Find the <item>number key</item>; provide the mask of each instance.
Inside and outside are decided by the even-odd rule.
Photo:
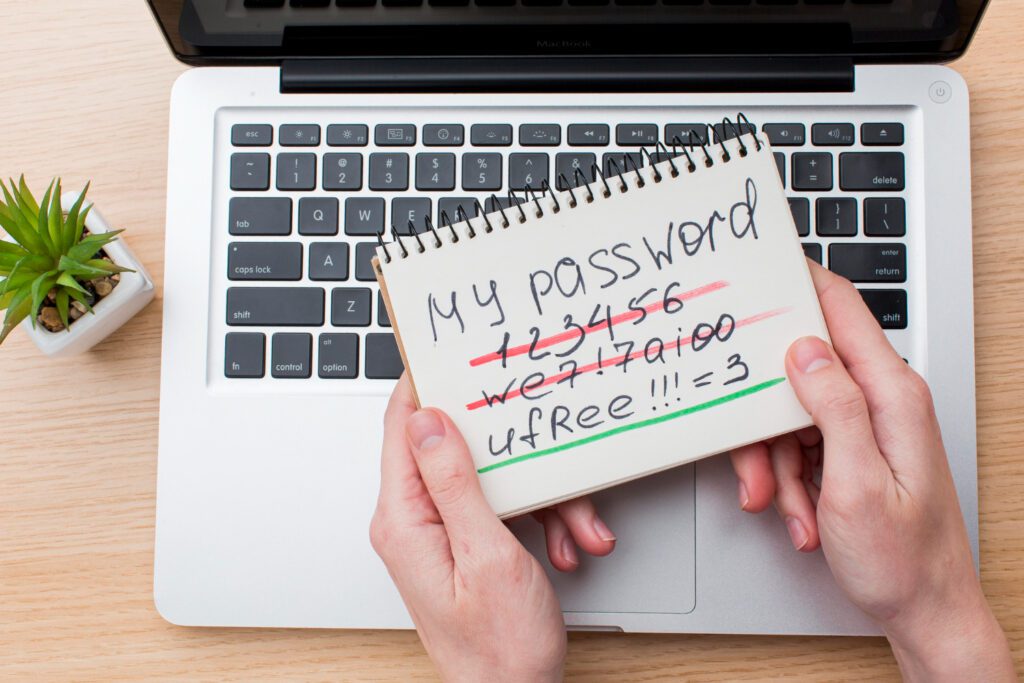
[[[467,190],[497,190],[502,188],[502,155],[497,153],[465,153],[463,157],[462,189]]]
[[[416,190],[451,190],[455,188],[455,155],[450,153],[421,153],[416,155]]]
[[[353,191],[362,189],[362,156],[358,153],[330,153],[323,156],[323,189],[328,190],[334,190]]]
[[[371,190],[406,190],[408,186],[408,178],[409,156],[404,153],[372,153],[369,158],[369,179],[368,183]]]

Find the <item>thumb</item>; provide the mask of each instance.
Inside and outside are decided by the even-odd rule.
[[[406,422],[406,434],[423,482],[446,528],[454,556],[467,550],[466,544],[454,541],[494,541],[497,534],[509,535],[508,530],[497,517],[484,497],[471,455],[463,438],[454,423],[441,411],[428,408],[413,413]]]
[[[878,448],[864,395],[830,345],[816,337],[804,337],[793,343],[787,352],[786,361],[787,374],[799,400],[821,432],[824,440],[825,452],[823,479],[847,483],[862,481],[863,476],[884,461]]]

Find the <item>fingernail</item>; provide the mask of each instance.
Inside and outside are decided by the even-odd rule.
[[[437,446],[443,441],[445,433],[444,424],[434,411],[428,409],[415,412],[407,419],[406,430],[410,443],[419,450],[429,450]]]
[[[791,541],[797,550],[801,550],[808,542],[808,534],[803,524],[796,517],[788,516],[785,521],[788,530],[791,537]]]
[[[578,558],[574,543],[570,537],[565,537],[562,542],[562,555],[565,562],[575,566],[579,564]]]
[[[741,510],[745,510],[749,502],[749,497],[746,486],[742,480],[740,480],[738,486],[738,494],[740,505]]]
[[[616,536],[603,521],[600,517],[595,516],[592,523],[595,532],[600,539],[607,542],[614,541],[616,540]]]
[[[794,342],[791,350],[792,358],[796,367],[805,374],[810,374],[828,366],[832,363],[832,354],[827,344],[822,340],[816,337],[805,337]]]

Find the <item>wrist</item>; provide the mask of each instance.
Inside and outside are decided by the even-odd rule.
[[[965,681],[980,680],[991,681],[1016,680],[1012,661],[1005,636],[990,610],[978,583],[968,588],[963,588],[947,600],[934,601],[924,609],[912,610],[896,615],[883,626],[905,680],[910,681]]]

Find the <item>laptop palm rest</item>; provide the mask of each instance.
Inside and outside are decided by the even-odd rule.
[[[564,612],[645,613],[687,613],[694,609],[696,596],[695,519],[695,467],[691,464],[592,495],[601,516],[617,536],[616,550],[608,557],[592,557],[580,551],[580,567],[574,572],[566,574],[553,569],[547,560],[542,527],[530,518],[514,520],[509,526],[547,570],[560,597]]]

